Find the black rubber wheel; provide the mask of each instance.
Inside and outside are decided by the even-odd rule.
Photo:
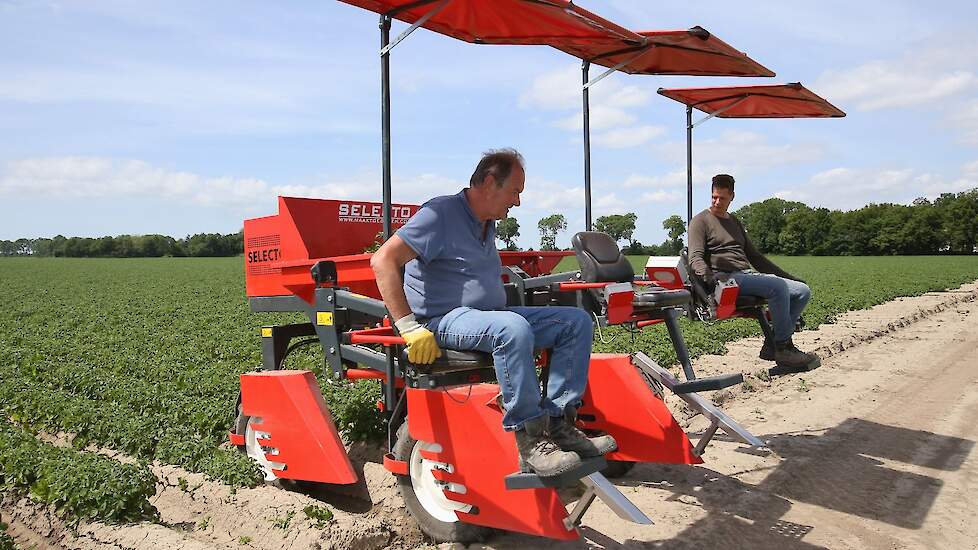
[[[423,469],[427,461],[422,460],[419,453],[424,444],[411,438],[408,432],[408,424],[406,420],[398,430],[396,443],[393,450],[394,459],[408,463],[409,475],[395,475],[398,486],[408,512],[416,519],[422,532],[437,542],[448,542],[469,543],[483,541],[492,533],[493,529],[463,522],[457,519],[453,521],[445,521],[453,517],[452,507],[460,507],[461,505],[448,500],[434,482],[429,470]]]
[[[607,460],[607,466],[600,471],[606,478],[612,479],[622,477],[628,474],[633,469],[636,464],[636,462],[616,460]]]
[[[247,429],[247,425],[250,419],[249,416],[244,415],[243,411],[242,398],[239,391],[235,409],[235,417],[232,426],[235,434],[244,437]],[[242,452],[246,452],[246,445],[236,445],[237,449]]]

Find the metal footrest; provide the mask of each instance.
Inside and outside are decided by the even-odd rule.
[[[722,389],[731,386],[743,383],[744,378],[742,373],[734,373],[702,378],[698,378],[688,381],[679,383],[671,389],[677,394],[704,391],[713,391]]]
[[[553,487],[565,487],[572,486],[585,477],[603,469],[608,465],[604,457],[596,457],[582,460],[581,464],[566,472],[555,476],[542,477],[532,473],[519,472],[506,476],[505,483],[507,490],[513,490]]]
[[[653,360],[643,353],[639,352],[633,356],[634,364],[644,372],[678,395],[682,399],[694,410],[698,412],[711,421],[711,426],[700,440],[694,450],[700,455],[718,428],[736,440],[754,447],[766,447],[763,441],[755,436],[717,407],[696,393],[683,393],[676,391],[677,387],[682,389],[684,384],[677,379],[667,370],[661,367]]]

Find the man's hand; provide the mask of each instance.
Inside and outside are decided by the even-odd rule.
[[[703,277],[703,281],[706,288],[709,292],[713,292],[717,284],[717,279],[715,275],[712,271],[707,271]]]
[[[436,342],[434,334],[417,322],[414,314],[412,313],[396,321],[395,325],[402,338],[406,341],[408,348],[408,358],[410,362],[418,364],[430,364],[443,354]]]

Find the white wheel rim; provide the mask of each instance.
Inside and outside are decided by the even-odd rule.
[[[435,479],[432,473],[433,469],[445,470],[450,472],[455,471],[451,465],[427,459],[421,455],[421,451],[440,452],[440,445],[418,441],[413,447],[410,458],[409,469],[412,484],[417,500],[429,515],[442,522],[451,523],[459,521],[456,512],[468,513],[473,506],[448,499],[443,491],[447,489],[459,493],[465,493],[465,487],[455,483],[447,483]]]
[[[261,426],[261,418],[254,417],[249,419],[246,427],[245,442],[246,454],[256,462],[262,472],[265,481],[274,481],[277,477],[273,470],[283,470],[284,464],[271,461],[266,457],[266,453],[277,453],[277,449],[262,447],[258,441],[259,438],[263,439],[267,439],[271,436],[266,432],[262,432],[253,425],[256,423]]]

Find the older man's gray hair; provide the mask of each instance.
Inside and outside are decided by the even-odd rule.
[[[504,148],[490,150],[484,153],[479,163],[475,169],[470,179],[470,187],[476,187],[482,184],[487,176],[492,175],[497,186],[502,187],[511,174],[513,169],[514,164],[518,163],[521,168],[525,168],[524,158],[518,151],[512,148]]]

